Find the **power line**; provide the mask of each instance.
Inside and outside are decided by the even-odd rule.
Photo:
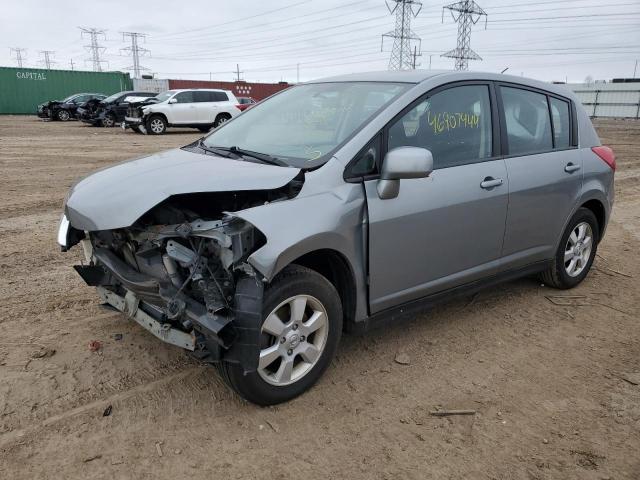
[[[43,56],[43,58],[40,62],[47,70],[51,69],[51,65],[57,63],[51,60],[51,56],[56,52],[54,51],[46,50],[38,52]]]
[[[133,65],[125,69],[132,69],[134,73],[134,78],[141,78],[141,70],[147,70],[149,69],[140,65],[140,56],[149,54],[149,50],[138,45],[138,39],[146,39],[146,34],[135,32],[122,32],[124,41],[128,36],[131,41],[131,46],[121,49],[127,52],[133,58]]]
[[[10,54],[14,54],[15,52],[15,59],[19,68],[23,68],[23,62],[26,56],[27,55],[23,56],[23,55],[27,50],[28,49],[17,47],[14,47],[10,48]]]
[[[81,31],[81,36],[90,35],[90,45],[85,45],[85,47],[91,54],[91,58],[84,60],[92,62],[94,72],[102,72],[102,64],[107,61],[101,59],[101,55],[106,50],[105,47],[100,46],[98,42],[98,37],[101,36],[106,40],[105,31],[94,28],[89,28],[79,27]]]
[[[468,70],[468,60],[483,60],[480,56],[470,48],[471,26],[476,24],[483,15],[486,21],[487,13],[473,0],[462,0],[444,7],[441,14],[444,22],[444,9],[449,10],[454,21],[458,23],[458,27],[457,44],[456,48],[445,53],[441,56],[455,59],[455,70]]]

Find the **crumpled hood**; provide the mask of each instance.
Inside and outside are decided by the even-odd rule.
[[[190,193],[259,190],[267,190],[279,188],[285,185],[299,173],[300,169],[260,164],[205,154],[194,153],[179,149],[176,149],[133,160],[100,170],[79,181],[71,189],[66,199],[65,212],[71,225],[77,229],[89,231],[122,228],[130,226],[146,212],[172,195]]]

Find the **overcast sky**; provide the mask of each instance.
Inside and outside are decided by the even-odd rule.
[[[38,68],[42,50],[54,50],[55,68],[69,69],[72,58],[76,69],[92,69],[84,46],[89,38],[81,38],[79,26],[104,29],[106,38],[99,38],[110,70],[126,69],[132,62],[119,50],[127,46],[122,37],[122,30],[147,33],[145,46],[151,53],[140,62],[161,78],[180,78],[233,80],[236,64],[240,64],[241,77],[249,81],[296,81],[298,63],[300,81],[341,73],[387,69],[392,42],[386,40],[381,53],[381,34],[393,30],[394,20],[383,0],[235,0],[142,1],[124,0],[2,0],[0,18],[0,65],[16,66],[9,47],[27,48],[25,66]],[[633,76],[635,61],[640,58],[640,0],[512,0],[478,0],[488,15],[486,29],[483,18],[473,28],[470,45],[484,60],[470,62],[470,69],[496,72],[508,67],[508,73],[548,80],[582,82],[588,75],[597,80]],[[453,60],[439,56],[456,45],[457,26],[447,12],[442,20],[442,6],[452,0],[424,1],[422,9],[412,21],[412,29],[422,40],[422,56],[418,58],[419,68],[453,68]]]

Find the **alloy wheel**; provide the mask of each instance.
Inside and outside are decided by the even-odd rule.
[[[581,222],[575,226],[570,235],[565,246],[564,261],[565,269],[567,274],[572,277],[576,277],[583,272],[589,261],[593,246],[593,233],[590,224],[586,222]]]
[[[157,118],[150,121],[150,128],[155,134],[159,134],[163,132],[164,130],[164,123],[159,119]]]
[[[268,383],[275,386],[283,386],[292,384],[299,380],[309,372],[317,363],[321,356],[326,345],[329,331],[329,323],[326,309],[318,299],[308,295],[295,295],[280,303],[267,317],[262,327],[263,347],[260,352],[258,372],[261,378]]]

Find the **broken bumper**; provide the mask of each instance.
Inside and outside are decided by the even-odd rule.
[[[196,338],[193,332],[187,333],[173,327],[168,323],[161,323],[144,311],[140,309],[140,300],[133,292],[129,291],[123,297],[103,287],[98,286],[97,290],[100,297],[103,301],[123,313],[164,342],[183,348],[190,351],[194,351],[196,347]]]

